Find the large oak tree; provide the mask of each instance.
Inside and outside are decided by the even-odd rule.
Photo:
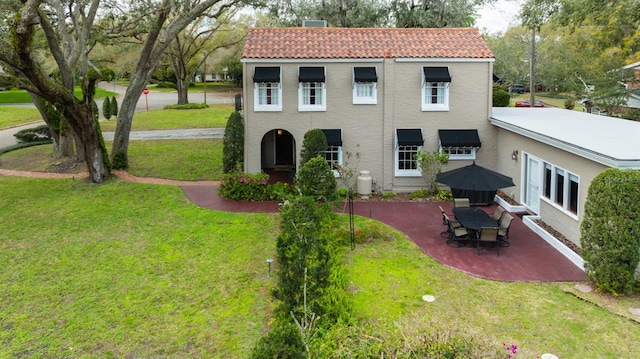
[[[127,13],[132,14],[145,13],[147,22],[145,31],[141,32],[143,41],[138,62],[131,76],[131,80],[121,104],[114,139],[111,156],[114,168],[126,168],[128,164],[128,154],[129,138],[132,120],[136,105],[145,87],[159,66],[161,58],[174,39],[195,20],[204,14],[211,19],[216,19],[224,15],[229,9],[244,5],[249,0],[162,0],[160,1],[140,1],[138,6],[145,7],[140,11]],[[114,16],[114,20],[118,18]]]
[[[93,113],[93,99],[96,83],[100,78],[99,71],[89,59],[88,55],[92,41],[93,24],[97,16],[101,0],[95,0],[80,2],[56,0],[23,0],[5,4],[13,17],[8,23],[5,35],[0,38],[0,60],[6,65],[13,76],[12,81],[17,87],[25,89],[30,93],[57,106],[77,138],[77,149],[86,161],[90,180],[96,183],[101,183],[110,175],[107,152],[98,125]],[[59,79],[55,80],[43,69],[41,56],[51,57],[55,62]],[[35,52],[35,39],[38,32],[42,33],[46,41],[45,52]],[[82,98],[78,99],[74,94],[74,88],[79,83],[82,88]]]

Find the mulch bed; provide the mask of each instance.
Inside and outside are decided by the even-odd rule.
[[[579,255],[581,255],[581,248],[573,242],[569,240],[561,233],[556,230],[552,227],[547,224],[543,221],[538,219],[539,220],[534,220],[535,223],[557,239],[559,241],[565,245],[574,252]],[[515,206],[520,204],[512,199],[501,191],[498,191],[497,194],[499,196],[508,203]]]

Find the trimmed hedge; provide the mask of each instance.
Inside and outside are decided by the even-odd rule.
[[[589,278],[595,281],[597,288],[616,295],[622,293],[628,294],[632,292],[636,279],[634,275],[640,261],[640,172],[633,170],[622,170],[611,168],[602,172],[591,182],[585,207],[585,214],[581,226],[581,237],[582,255],[585,262],[585,270]]]
[[[14,136],[19,144],[26,143],[43,141],[44,140],[52,140],[52,135],[50,130],[47,125],[42,125],[35,127],[22,130],[15,133]]]
[[[187,109],[205,109],[209,107],[207,104],[199,103],[188,103],[190,104],[176,105],[168,105],[164,106],[164,109],[189,110]]]
[[[7,153],[12,151],[39,145],[52,144],[53,141],[50,139],[44,139],[39,141],[20,143],[3,148],[0,148],[0,155]]]
[[[509,93],[505,91],[500,89],[496,90],[494,88],[493,95],[493,106],[496,107],[508,107],[510,102],[511,97]]]

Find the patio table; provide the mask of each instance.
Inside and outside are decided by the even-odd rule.
[[[476,207],[457,207],[453,209],[453,213],[457,220],[465,227],[474,231],[479,232],[482,227],[498,227],[498,222],[492,219],[490,215],[483,211],[483,210]]]

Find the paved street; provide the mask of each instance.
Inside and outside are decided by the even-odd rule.
[[[224,132],[224,128],[209,128],[207,129],[192,129],[170,130],[135,131],[130,132],[130,140],[141,140],[164,139],[176,139],[199,138],[223,138]],[[114,134],[113,132],[104,132],[103,135],[104,139],[108,141],[113,140]]]
[[[223,129],[192,129],[190,130],[176,130],[131,132],[130,137],[131,140],[145,139],[167,139],[190,138],[222,138],[224,132]],[[136,112],[161,109],[165,106],[177,103],[177,93],[173,92],[151,92],[148,96],[142,95],[139,100],[136,107]],[[6,147],[17,143],[13,134],[23,129],[35,127],[45,123],[43,122],[38,122],[0,131],[0,148]],[[230,91],[228,94],[221,95],[220,93],[206,93],[207,104],[233,104],[235,92]],[[127,87],[115,85],[113,83],[101,82],[98,87],[118,93],[118,98],[121,102]],[[189,103],[204,103],[204,92],[197,93],[189,93]],[[113,132],[104,132],[105,140],[113,140]],[[102,107],[102,100],[96,100],[97,104],[100,110]],[[31,104],[18,104],[13,106],[34,106]]]

